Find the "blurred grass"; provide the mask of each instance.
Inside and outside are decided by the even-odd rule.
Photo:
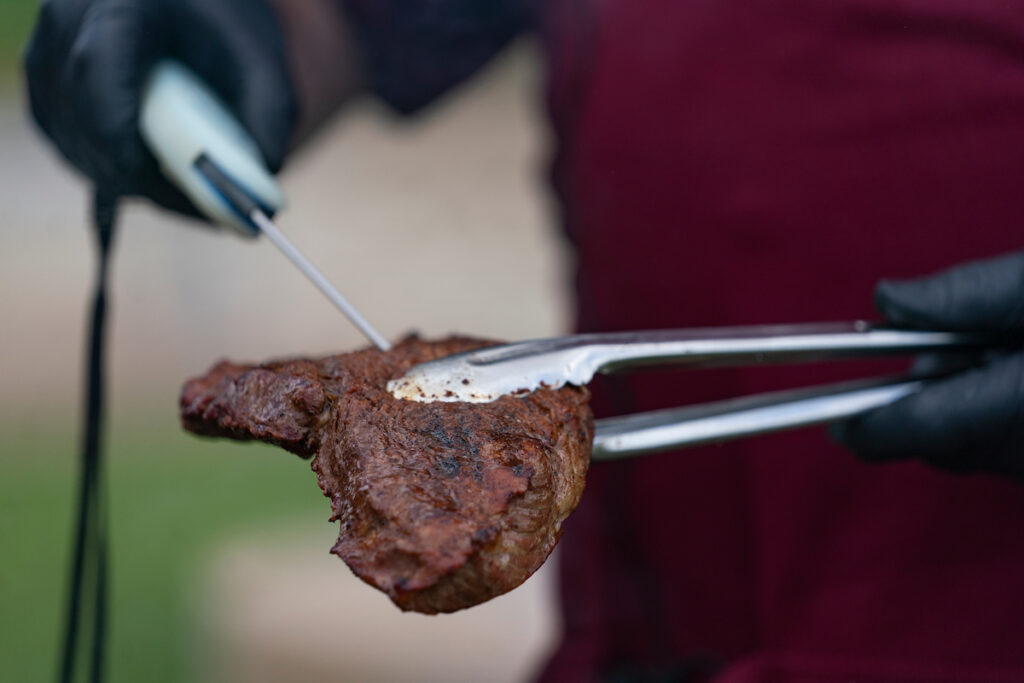
[[[204,441],[182,434],[166,417],[155,425],[121,418],[111,425],[108,451],[112,562],[112,598],[108,647],[109,681],[193,681],[201,629],[197,630],[197,579],[203,561],[218,543],[239,533],[276,533],[282,524],[325,525],[330,509],[306,463],[287,453],[260,445]],[[70,547],[71,507],[76,497],[77,459],[74,435],[0,425],[3,440],[0,460],[0,622],[0,681],[37,681],[53,679],[62,624]]]
[[[37,0],[0,0],[0,85],[8,87],[15,82],[18,72],[21,52],[28,38],[39,4]]]

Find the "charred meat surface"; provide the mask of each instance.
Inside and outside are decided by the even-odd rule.
[[[522,397],[507,396],[487,404],[410,402],[393,398],[384,386],[416,364],[489,344],[480,340],[458,337],[430,343],[410,336],[388,352],[370,349],[313,360],[291,360],[250,366],[221,362],[204,376],[187,382],[180,397],[183,426],[196,434],[268,441],[313,461],[311,466],[341,528],[333,550],[361,579],[387,593],[400,608],[426,613],[450,612],[480,603],[520,585],[543,563],[558,541],[562,522],[576,506],[582,494],[594,431],[586,388],[543,389]]]

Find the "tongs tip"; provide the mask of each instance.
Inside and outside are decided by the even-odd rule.
[[[510,357],[500,362],[494,362],[493,355],[496,350],[503,351],[518,345],[482,348],[415,365],[404,375],[387,383],[387,389],[395,398],[420,402],[449,402],[490,403],[505,395],[524,396],[540,388],[559,388],[568,383],[585,384],[593,375],[592,370],[581,375],[579,369],[563,363],[555,362],[549,357],[526,354],[521,357]]]

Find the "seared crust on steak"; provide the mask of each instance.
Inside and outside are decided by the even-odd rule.
[[[222,362],[204,376],[187,382],[181,395],[181,414],[185,428],[197,434],[269,441],[303,457],[313,457],[312,468],[342,528],[333,549],[361,579],[387,593],[401,609],[427,613],[450,612],[477,604],[517,587],[543,563],[558,541],[562,522],[580,501],[593,437],[593,422],[586,388],[543,389],[522,397],[507,396],[486,404],[409,402],[393,398],[384,386],[415,364],[490,344],[477,339],[455,338],[429,343],[411,336],[387,353],[372,349],[315,360],[297,360],[246,366]]]

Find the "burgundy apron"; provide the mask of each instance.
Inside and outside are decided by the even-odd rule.
[[[546,4],[544,33],[550,68],[548,98],[559,145],[553,176],[578,259],[579,330],[595,331],[873,318],[871,291],[878,278],[922,275],[954,263],[1024,248],[1024,4],[1000,0],[561,0]],[[1024,486],[987,476],[951,476],[915,463],[866,465],[830,441],[820,429],[592,467],[582,505],[567,522],[562,546],[561,595],[567,631],[542,680],[713,680],[719,683],[754,682],[1024,681]],[[897,365],[870,364],[645,374],[602,381],[594,386],[597,415],[638,411],[835,379]]]

